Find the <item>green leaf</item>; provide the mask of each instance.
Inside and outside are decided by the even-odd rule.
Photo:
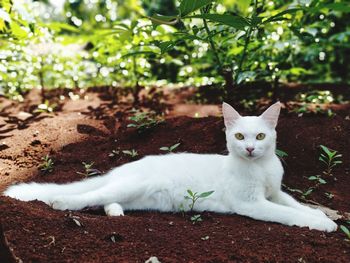
[[[189,189],[188,188],[187,192],[192,198],[194,196],[193,192]]]
[[[315,176],[311,176],[307,178],[310,180],[317,180],[319,178]]]
[[[324,179],[320,178],[319,179],[318,181],[322,184],[326,184],[327,183]]]
[[[182,0],[182,1],[179,7],[180,15],[182,17],[186,16],[191,13],[211,3],[214,0]]]
[[[131,30],[128,25],[119,21],[117,21],[117,22],[113,24],[113,28],[115,29],[126,30]]]
[[[336,154],[338,152],[334,151],[330,151],[330,157],[329,155],[330,159],[334,159],[333,158]]]
[[[347,3],[330,3],[325,6],[325,8],[331,9],[332,10],[341,12],[346,13],[350,12],[350,5]]]
[[[323,9],[327,9],[339,12],[345,13],[349,13],[350,11],[350,5],[347,3],[343,3],[339,2],[337,3],[324,3],[317,5],[317,6],[307,10],[309,11],[307,12],[311,12],[316,13],[322,10]]]
[[[265,20],[263,23],[264,24],[277,21],[285,20],[284,15],[288,14],[292,14],[298,11],[303,10],[302,8],[290,8],[292,9],[288,9],[281,12]]]
[[[165,151],[169,151],[169,148],[167,147],[162,147],[158,149],[161,149],[159,150]]]
[[[163,54],[174,47],[176,44],[176,42],[172,41],[166,41],[159,43],[157,46],[161,49],[161,53]]]
[[[327,160],[327,157],[325,155],[321,153],[319,158],[325,160]]]
[[[258,26],[261,22],[263,18],[258,16],[253,16],[250,20],[250,24],[254,27]]]
[[[12,33],[14,36],[20,39],[26,38],[27,37],[27,33],[17,22],[13,21],[10,25]]]
[[[173,34],[175,35],[173,36],[178,36],[176,37],[180,38],[177,42],[177,43],[181,42],[185,40],[195,40],[195,39],[203,41],[204,39],[201,38],[197,36],[190,34],[186,32],[177,32]]]
[[[311,194],[313,192],[313,188],[308,189],[305,193],[304,191],[303,196],[307,196]]]
[[[177,143],[177,144],[172,145],[170,148],[171,151],[175,150],[180,144],[181,143]]]
[[[79,30],[79,28],[73,26],[65,23],[55,22],[51,22],[51,23],[44,25],[46,26],[52,30],[58,33],[64,30],[71,32],[79,33],[82,30]]]
[[[168,25],[172,25],[176,24],[179,20],[177,16],[165,16],[157,14],[152,15],[154,16],[148,17],[152,22],[153,28],[155,28],[159,25],[164,24]]]
[[[239,84],[245,81],[247,77],[251,79],[255,78],[256,74],[256,72],[254,71],[244,71],[240,72],[237,78],[237,84]]]
[[[195,18],[206,19],[212,22],[214,22],[226,25],[234,28],[238,30],[244,30],[246,26],[249,26],[249,22],[244,18],[240,16],[236,15],[226,14],[198,14],[200,15],[196,15],[185,17],[188,18]]]
[[[304,193],[299,189],[290,189],[290,191],[295,192],[302,194]]]
[[[345,226],[344,225],[340,225],[340,229],[346,234],[349,239],[350,239],[350,233],[349,229]]]
[[[323,145],[320,145],[321,149],[326,153],[328,158],[332,155],[332,151],[331,153],[330,149]]]
[[[281,158],[287,157],[289,155],[287,153],[281,150],[277,149],[276,148],[275,152],[278,157]]]
[[[215,192],[213,191],[207,191],[209,192],[204,192],[199,195],[199,198],[205,198],[209,196]]]
[[[298,76],[302,74],[307,74],[310,72],[304,68],[300,67],[292,67],[294,68],[290,68],[289,71],[292,74]]]
[[[237,47],[233,47],[229,50],[228,55],[232,55],[235,56],[239,54],[241,54],[242,50],[243,52],[244,47],[243,46],[239,46]]]

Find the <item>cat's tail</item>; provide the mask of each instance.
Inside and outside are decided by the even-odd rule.
[[[88,179],[82,181],[65,184],[43,183],[23,183],[11,186],[2,194],[22,201],[28,201],[37,200],[42,201],[49,205],[50,205],[51,201],[54,196],[63,195],[71,195],[89,192],[102,186],[107,178],[103,177],[96,177]]]

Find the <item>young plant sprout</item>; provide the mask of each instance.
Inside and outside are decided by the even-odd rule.
[[[281,185],[289,191],[295,193],[297,193],[301,196],[299,197],[305,200],[312,192],[313,192],[315,188],[314,187],[310,187],[304,191],[300,190],[301,189],[292,188],[284,184]]]
[[[130,150],[125,150],[121,151],[126,155],[128,155],[132,158],[136,158],[134,157],[138,156],[138,152],[136,150],[132,149]]]
[[[165,151],[169,153],[173,152],[181,143],[177,143],[169,147],[164,146],[166,147],[164,147],[158,148],[162,151]]]
[[[334,168],[338,165],[342,163],[342,161],[340,160],[342,156],[341,154],[338,154],[338,152],[334,150],[332,150],[323,145],[320,145],[322,152],[320,153],[319,160],[320,161],[326,165],[326,167],[324,171],[323,172],[324,175],[329,176],[333,176],[333,174],[332,173]]]
[[[42,113],[53,113],[55,109],[58,106],[55,104],[50,104],[50,103],[48,100],[44,100],[46,101],[42,104],[38,105],[36,110],[33,112]]]
[[[153,112],[146,112],[134,111],[135,114],[128,119],[134,122],[127,125],[127,127],[129,127],[136,128],[138,132],[142,133],[143,132],[148,129],[150,129],[156,126],[164,120],[160,118]]]
[[[109,157],[114,158],[120,154],[120,150],[112,150],[108,155]]]
[[[324,181],[323,177],[322,179],[320,175],[315,175],[317,176],[311,176],[307,178],[311,181],[314,181],[318,183],[316,184],[325,184],[327,183],[325,179]]]
[[[190,211],[192,212],[196,203],[198,199],[210,197],[209,196],[214,193],[214,191],[202,192],[204,193],[198,194],[197,192],[193,193],[189,188],[187,191],[188,195],[183,197],[187,200],[189,200],[192,202],[189,205]]]
[[[193,224],[195,224],[203,221],[203,220],[200,214],[198,214],[191,216],[191,218],[190,219]]]
[[[202,198],[206,198],[210,196],[215,191],[202,192],[204,193],[199,194],[196,192],[193,193],[193,191],[189,189],[187,191],[188,195],[183,197],[187,200],[189,200],[192,202],[189,204],[190,212],[192,212],[196,203],[198,199]],[[193,224],[203,221],[203,220],[200,214],[192,215],[190,219]]]
[[[84,168],[84,172],[77,172],[77,174],[84,175],[82,176],[88,177],[100,175],[103,173],[97,169],[93,168],[94,162],[89,163],[83,162],[82,163]]]
[[[54,163],[52,158],[48,155],[47,155],[43,157],[42,156],[43,163],[39,166],[40,170],[46,173],[49,173],[53,171],[53,167]]]
[[[326,197],[330,199],[333,199],[334,196],[335,195],[329,192],[325,192]]]

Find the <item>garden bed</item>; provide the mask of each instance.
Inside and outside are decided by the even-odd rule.
[[[253,220],[242,216],[203,212],[203,221],[195,224],[191,222],[189,214],[160,213],[153,211],[126,212],[125,217],[108,218],[101,209],[87,210],[78,212],[56,211],[41,202],[23,202],[1,196],[0,201],[1,236],[0,249],[0,262],[143,262],[153,256],[163,262],[350,262],[350,243],[343,232],[326,233]],[[171,117],[142,133],[127,127],[126,121],[132,106],[126,103],[112,105],[107,101],[102,101],[99,92],[87,92],[86,100],[61,100],[60,111],[54,114],[45,113],[26,115],[21,111],[28,112],[33,108],[35,98],[26,98],[27,105],[12,104],[2,97],[2,105],[9,105],[1,112],[0,123],[1,140],[0,157],[0,190],[17,181],[28,181],[64,183],[82,179],[83,162],[94,162],[94,167],[104,173],[114,167],[151,154],[165,154],[158,148],[180,143],[175,152],[216,153],[225,154],[224,126],[221,117],[194,118],[176,115],[168,104]],[[284,183],[289,190],[294,189],[305,191],[314,185],[309,176],[321,174],[324,168],[318,158],[320,152],[319,145],[324,145],[341,153],[343,163],[334,169],[333,177],[306,198],[312,203],[317,203],[339,211],[343,215],[350,210],[350,151],[350,119],[346,114],[331,117],[316,115],[300,117],[283,112],[278,125],[278,148],[289,154],[284,159],[285,172]],[[47,153],[54,159],[54,170],[50,173],[39,172],[38,167]],[[110,156],[113,151],[133,150],[139,154],[135,157],[125,154]],[[290,193],[300,199],[299,191]],[[338,220],[337,224],[346,224],[345,220]]]

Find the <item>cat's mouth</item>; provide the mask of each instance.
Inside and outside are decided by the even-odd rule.
[[[250,160],[255,159],[259,156],[258,155],[253,153],[247,153],[246,156],[246,158]]]

